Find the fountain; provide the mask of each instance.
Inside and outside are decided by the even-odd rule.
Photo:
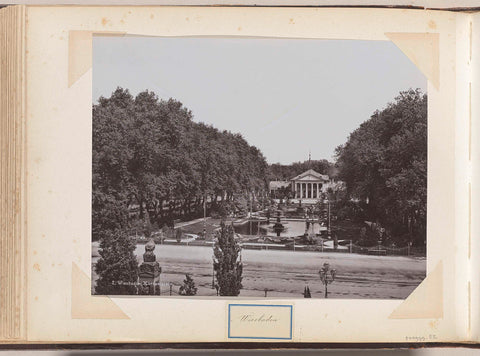
[[[280,237],[281,231],[282,233],[285,229],[284,225],[280,223],[280,216],[281,212],[282,211],[278,210],[277,211],[276,223],[273,225],[273,229],[277,236],[278,237]]]

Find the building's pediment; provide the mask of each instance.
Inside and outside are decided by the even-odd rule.
[[[295,181],[300,182],[322,182],[325,180],[321,177],[311,175],[307,175],[302,177],[301,177],[295,180]]]
[[[310,182],[315,181],[328,181],[329,179],[328,175],[323,175],[311,169],[291,179],[293,181],[306,181]]]

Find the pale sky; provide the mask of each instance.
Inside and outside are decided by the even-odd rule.
[[[306,160],[310,150],[312,159],[333,159],[334,148],[346,142],[350,133],[371,116],[374,111],[383,108],[397,96],[399,92],[411,88],[419,88],[426,93],[427,81],[423,75],[393,43],[384,41],[270,39],[200,38],[117,37],[94,37],[93,54],[93,99],[95,103],[100,96],[109,97],[117,86],[128,88],[133,95],[147,89],[153,91],[162,99],[174,98],[182,102],[194,114],[194,121],[211,124],[219,129],[241,133],[248,142],[261,150],[269,163],[289,163]]]

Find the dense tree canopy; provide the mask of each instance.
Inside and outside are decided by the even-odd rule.
[[[345,181],[348,195],[359,199],[363,204],[367,218],[384,226],[395,236],[403,236],[405,240],[423,245],[426,235],[427,164],[427,96],[418,90],[410,90],[401,93],[396,99],[383,110],[375,112],[370,119],[366,121],[352,133],[345,144],[337,148],[336,153],[340,179]]]
[[[160,100],[153,92],[145,91],[134,97],[126,89],[119,88],[108,98],[101,97],[93,110],[93,239],[99,239],[102,230],[111,224],[124,226],[126,213],[136,207],[141,219],[147,218],[151,222],[162,226],[170,212],[179,208],[184,216],[190,214],[196,209],[201,209],[204,199],[215,203],[220,200],[229,200],[238,192],[260,192],[265,190],[267,164],[261,152],[255,147],[249,145],[241,135],[219,130],[203,123],[194,123],[192,113],[176,100]],[[110,209],[113,205],[120,209]]]

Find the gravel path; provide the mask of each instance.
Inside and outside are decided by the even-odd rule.
[[[298,252],[273,250],[243,250],[242,259],[244,266],[243,277],[243,287],[240,296],[257,297],[264,297],[264,289],[268,288],[268,297],[285,297],[292,298],[301,297],[306,284],[308,284],[313,298],[323,298],[324,288],[319,278],[318,271],[324,262],[329,262],[332,268],[338,270],[335,282],[329,286],[329,298],[350,298],[403,299],[409,295],[425,277],[426,259],[400,256],[373,256],[343,253]],[[157,245],[155,252],[162,269],[162,294],[169,293],[169,283],[173,283],[173,295],[177,291],[187,273],[191,274],[198,288],[197,296],[213,296],[217,293],[212,287],[212,248],[199,246]],[[135,252],[140,263],[144,250],[144,246],[139,244]],[[92,257],[94,264],[99,257]]]

